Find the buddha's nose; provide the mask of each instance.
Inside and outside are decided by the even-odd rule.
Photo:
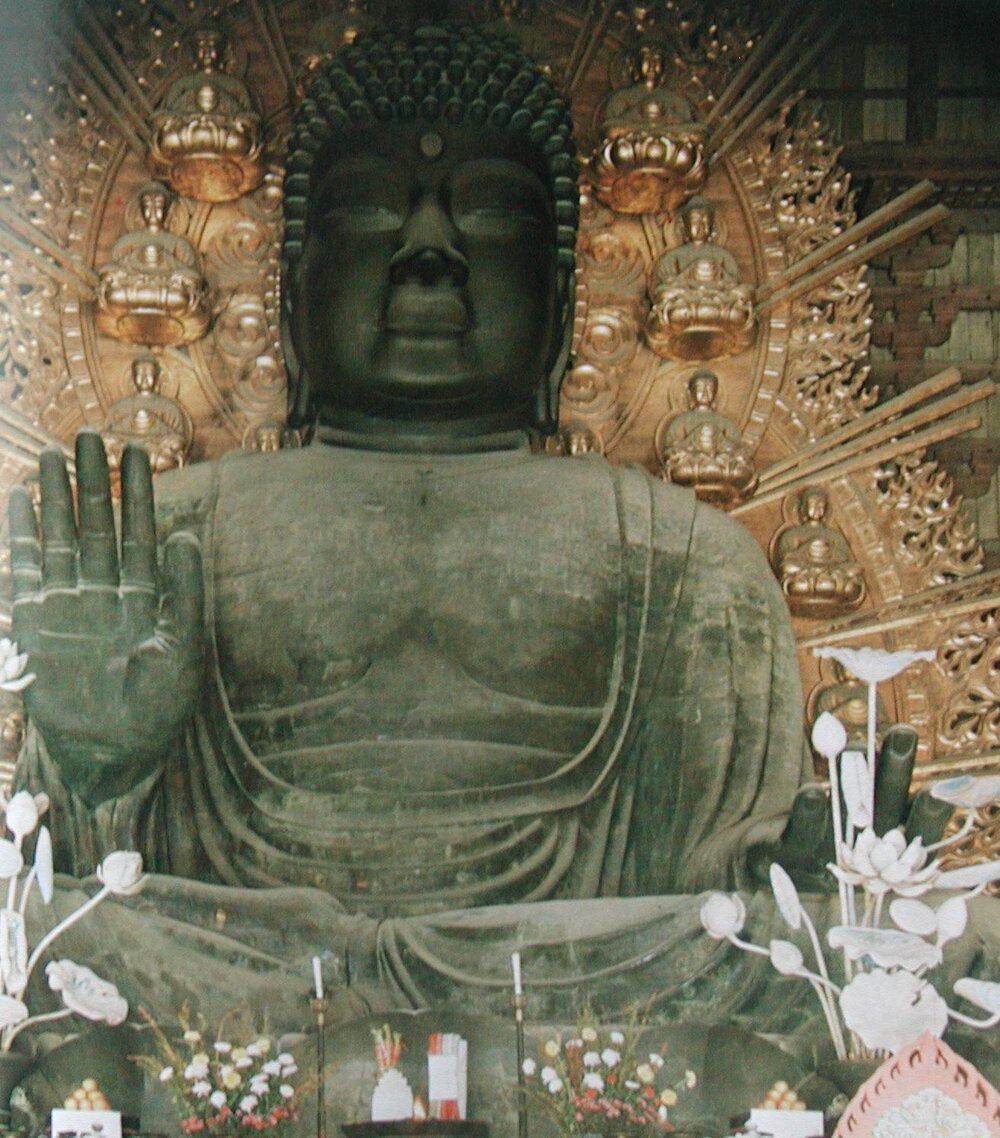
[[[434,196],[428,195],[419,202],[412,212],[403,229],[403,245],[390,259],[390,278],[393,284],[414,283],[431,286],[444,282],[461,287],[468,281],[468,263],[458,247],[459,234],[443,206]]]

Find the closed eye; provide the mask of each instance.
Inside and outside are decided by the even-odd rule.
[[[403,224],[403,217],[398,211],[386,206],[359,203],[336,206],[325,213],[323,220],[325,225],[339,229],[362,233],[390,232],[401,228]]]
[[[545,227],[545,223],[536,213],[503,207],[480,207],[466,210],[455,220],[459,230],[468,236],[497,237],[521,234],[527,229],[539,231]]]

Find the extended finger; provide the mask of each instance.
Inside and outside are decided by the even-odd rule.
[[[829,806],[826,794],[820,787],[805,787],[797,794],[781,843],[791,860],[809,860],[827,856],[829,840]]]
[[[202,642],[204,586],[200,546],[193,534],[185,531],[171,535],[166,544],[164,556],[164,590],[157,632],[160,636],[176,643],[182,650],[192,655],[199,650]]]
[[[156,539],[152,480],[148,454],[143,448],[130,445],[124,449],[121,467],[122,489],[122,551],[121,584],[136,588],[154,590],[156,579]]]
[[[917,794],[913,801],[906,826],[906,837],[908,841],[921,836],[925,845],[933,844],[941,839],[945,827],[954,811],[954,805],[934,798],[927,788]]]
[[[72,496],[64,455],[54,448],[45,448],[40,457],[41,515],[42,541],[42,581],[45,588],[70,588],[76,585],[76,534]]]
[[[909,789],[918,741],[917,731],[907,725],[897,724],[890,728],[885,734],[876,770],[874,829],[879,836],[904,823],[909,799]]]
[[[77,435],[76,447],[77,490],[79,518],[79,577],[81,585],[116,586],[118,582],[118,562],[114,521],[105,451],[100,435],[92,431],[82,431]]]
[[[13,594],[14,602],[33,596],[41,587],[41,550],[34,507],[29,493],[24,486],[16,485],[11,489],[8,506]]]

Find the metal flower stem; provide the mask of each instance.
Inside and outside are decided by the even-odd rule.
[[[868,683],[867,745],[867,758],[870,783],[870,792],[871,816],[874,821],[875,815],[876,759],[875,749],[876,745],[877,693],[877,682],[871,679]]]
[[[524,1013],[526,998],[522,992],[513,996],[513,1004],[515,1016],[516,1040],[517,1086],[518,1138],[527,1138],[528,1134],[527,1103],[527,1095],[524,1070],[525,1050]]]
[[[315,1016],[317,1028],[316,1043],[317,1064],[316,1127],[317,1138],[326,1138],[325,1068],[325,1016],[328,1005],[328,1001],[324,998],[312,998],[309,1003]]]

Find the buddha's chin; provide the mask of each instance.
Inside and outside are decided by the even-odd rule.
[[[380,347],[376,376],[372,385],[372,394],[391,403],[446,404],[476,399],[480,387],[466,337],[452,333],[396,333],[385,337]]]

